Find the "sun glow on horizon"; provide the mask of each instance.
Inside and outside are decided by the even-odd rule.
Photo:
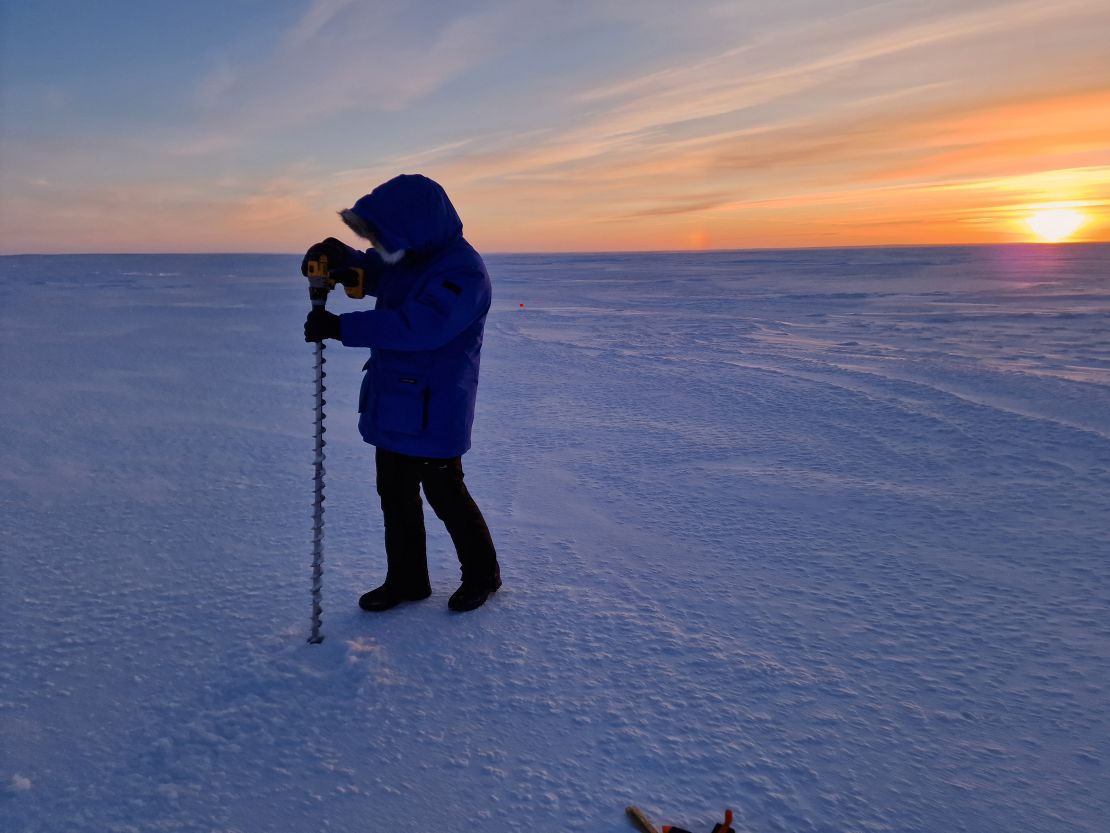
[[[1058,207],[1038,210],[1026,218],[1025,223],[1040,241],[1050,243],[1061,242],[1068,239],[1086,223],[1088,219],[1087,215],[1073,208]]]

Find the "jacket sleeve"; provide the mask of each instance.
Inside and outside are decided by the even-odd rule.
[[[380,277],[384,264],[379,255],[372,249],[363,251],[348,246],[348,265],[354,267],[363,269],[364,275],[364,290],[367,295],[376,297]]]
[[[489,309],[490,297],[487,278],[481,272],[446,272],[432,277],[423,289],[397,309],[361,311],[340,315],[341,341],[346,346],[378,348],[405,351],[422,351],[435,349],[446,344],[456,337]]]

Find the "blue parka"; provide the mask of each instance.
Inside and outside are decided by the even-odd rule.
[[[365,269],[367,293],[377,296],[375,309],[340,315],[341,341],[346,346],[371,348],[359,397],[359,429],[364,441],[384,449],[413,456],[449,458],[461,455],[470,448],[485,319],[491,303],[491,284],[481,256],[462,236],[462,223],[442,186],[422,175],[401,175],[381,185],[353,205],[352,212],[376,231],[380,244],[389,251],[406,250],[401,262],[388,266],[373,249],[349,252],[351,264]]]

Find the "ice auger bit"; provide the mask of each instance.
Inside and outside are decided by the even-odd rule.
[[[308,639],[309,644],[318,644],[322,642],[321,623],[322,608],[321,604],[323,561],[324,463],[325,458],[324,419],[325,363],[323,341],[316,341],[315,346],[315,429],[312,590],[311,633]],[[348,296],[355,298],[364,298],[363,273],[361,269],[341,269],[342,278],[333,278],[329,269],[326,255],[321,255],[307,263],[310,299],[313,308],[324,309],[328,294],[338,283],[342,283]]]
[[[626,812],[636,823],[643,833],[660,833],[654,825],[650,822],[639,808],[634,806],[626,807]],[[723,823],[716,823],[710,833],[735,833],[732,827],[733,813],[731,809],[726,809]],[[690,833],[681,828],[665,825],[662,829],[662,833]]]

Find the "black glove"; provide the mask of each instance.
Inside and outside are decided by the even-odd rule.
[[[318,259],[320,255],[327,255],[329,271],[343,268],[347,263],[349,252],[348,247],[336,238],[330,237],[310,247],[303,258],[301,268],[303,276],[308,276],[308,261]]]
[[[341,335],[340,322],[340,316],[321,308],[314,308],[308,315],[304,327],[305,341],[311,343],[328,339],[340,339]]]

